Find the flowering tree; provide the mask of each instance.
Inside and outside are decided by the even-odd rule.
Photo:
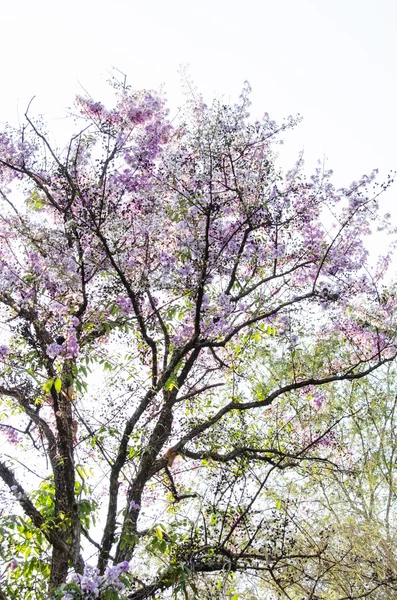
[[[25,580],[26,596],[43,597],[47,578],[51,592],[61,598],[154,598],[170,589],[184,594],[209,593],[212,585],[233,597],[232,574],[253,571],[274,582],[280,559],[294,561],[294,539],[283,534],[272,512],[280,499],[272,483],[281,472],[296,473],[310,464],[327,461],[329,449],[337,444],[333,431],[336,415],[320,409],[326,401],[325,389],[361,378],[395,357],[397,348],[392,319],[396,298],[379,288],[389,257],[382,258],[373,272],[369,271],[364,240],[374,225],[386,227],[377,215],[377,198],[385,186],[377,188],[373,174],[339,190],[330,181],[331,173],[319,168],[309,182],[304,178],[301,161],[285,176],[275,168],[273,148],[282,130],[294,125],[293,119],[278,127],[266,114],[261,121],[249,122],[247,88],[235,106],[205,105],[199,97],[189,101],[177,124],[170,124],[162,98],[153,93],[116,86],[117,102],[111,110],[88,98],[77,98],[76,131],[63,151],[53,146],[43,124],[26,113],[21,129],[6,128],[0,136],[1,253],[0,297],[6,339],[0,350],[1,431],[19,450],[2,456],[0,473],[9,507],[2,528],[10,594]],[[90,566],[96,554],[97,570]],[[64,585],[72,568],[72,581]]]

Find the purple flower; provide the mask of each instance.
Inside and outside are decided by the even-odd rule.
[[[315,398],[314,401],[313,401],[316,408],[319,409],[322,407],[323,401],[321,398]]]
[[[67,337],[66,352],[66,357],[68,358],[72,358],[78,355],[80,348],[76,338],[76,332],[75,330],[72,326],[68,331]]]
[[[132,308],[132,304],[130,299],[120,295],[116,298],[116,303],[117,301],[118,305],[122,312],[126,313],[124,314],[128,314],[131,312]]]
[[[82,590],[87,592],[91,592],[95,594],[97,596],[99,592],[98,581],[92,580],[87,577],[88,576],[83,576],[81,579],[80,585]]]
[[[124,561],[120,563],[119,562],[119,566],[122,572],[127,572],[129,568],[129,563],[128,561]]]
[[[7,438],[10,443],[14,445],[17,445],[20,440],[20,434],[11,426],[5,426],[5,428],[3,432]]]
[[[141,508],[139,504],[138,504],[133,501],[132,500],[129,504],[129,508],[130,510],[133,509],[137,510]]]
[[[18,563],[16,559],[12,559],[10,563],[9,564],[9,568],[10,570],[14,570],[18,568]]]
[[[84,598],[102,598],[103,592],[107,593],[108,590],[114,593],[124,589],[124,584],[119,580],[119,576],[123,573],[129,571],[129,561],[124,561],[116,565],[107,568],[104,575],[100,575],[98,569],[86,564],[84,571],[84,575],[73,573],[68,578],[68,582],[76,584],[84,593]],[[61,600],[73,600],[76,596],[66,593]]]
[[[51,358],[53,359],[63,352],[63,347],[60,345],[56,343],[53,343],[47,347],[47,355]]]

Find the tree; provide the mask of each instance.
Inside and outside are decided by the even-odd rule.
[[[389,257],[382,258],[374,272],[368,266],[364,239],[374,226],[387,227],[378,216],[377,199],[386,186],[376,187],[375,173],[339,190],[332,185],[330,172],[320,167],[309,181],[304,177],[302,160],[285,176],[276,168],[273,147],[282,131],[296,124],[292,118],[279,127],[266,114],[261,121],[249,122],[247,87],[234,107],[216,101],[209,107],[194,93],[176,125],[170,122],[161,96],[116,85],[117,102],[111,110],[89,98],[77,98],[76,132],[62,151],[53,145],[41,121],[32,118],[28,109],[21,129],[6,128],[0,136],[1,252],[0,302],[7,335],[1,353],[2,432],[19,447],[1,460],[0,470],[12,516],[3,518],[3,560],[9,564],[7,590],[15,598],[23,576],[26,597],[44,597],[64,584],[71,568],[75,579],[57,597],[106,597],[118,593],[134,599],[159,597],[172,589],[177,594],[237,595],[234,575],[254,572],[277,586],[278,562],[294,562],[296,538],[274,512],[283,500],[271,482],[286,471],[292,476],[312,464],[328,464],[327,451],[337,416],[313,411],[324,390],[360,379],[396,357],[393,315],[396,299],[380,286]],[[32,471],[43,479],[35,490]],[[90,568],[96,553],[98,573]],[[300,417],[292,423],[288,410]]]
[[[325,403],[323,397],[315,410],[322,412],[334,412],[335,424],[332,437],[327,441],[327,461],[314,463],[297,477],[288,477],[277,483],[281,491],[278,518],[284,522],[284,530],[295,539],[295,559],[279,560],[274,589],[275,597],[340,599],[367,598],[382,600],[394,598],[397,590],[396,535],[396,489],[394,471],[396,447],[395,429],[396,395],[395,387],[396,377],[395,363],[382,368],[367,378],[328,391]],[[277,588],[283,592],[277,597]]]
[[[327,527],[331,534],[328,542],[329,552],[337,556],[339,564],[335,563],[333,576],[327,578],[334,595],[352,597],[359,596],[377,599],[394,598],[397,588],[397,568],[395,551],[396,541],[396,489],[394,469],[397,446],[395,429],[396,409],[396,376],[395,363],[382,368],[367,379],[357,382],[343,399],[349,410],[351,416],[340,423],[339,439],[348,439],[349,452],[346,456],[350,467],[345,470],[329,470],[327,479],[317,479],[317,498],[323,507],[324,517],[322,525]],[[349,555],[348,561],[340,560],[342,554]],[[312,479],[312,494],[316,488],[315,483]]]

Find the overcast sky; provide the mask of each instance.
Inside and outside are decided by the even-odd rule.
[[[304,149],[308,165],[325,155],[339,182],[347,183],[378,166],[384,177],[389,170],[397,167],[397,34],[397,0],[387,0],[201,0],[197,2],[178,0],[111,0],[70,0],[64,3],[47,0],[21,0],[3,3],[1,11],[1,67],[0,121],[16,121],[23,113],[30,98],[36,95],[32,110],[45,113],[55,126],[65,116],[64,107],[72,104],[74,93],[82,93],[82,86],[100,101],[109,94],[105,82],[114,66],[127,74],[129,83],[136,87],[157,88],[164,83],[173,111],[182,102],[178,71],[180,64],[189,64],[191,76],[207,98],[221,93],[233,101],[247,78],[253,87],[254,111],[258,114],[266,111],[276,118],[300,113],[305,119],[295,132],[285,136],[285,151],[293,160],[300,149]],[[387,198],[388,209],[393,210],[397,187]]]

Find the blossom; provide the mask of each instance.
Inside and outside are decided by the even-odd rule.
[[[14,570],[18,568],[18,563],[16,559],[12,559],[10,563],[9,564],[9,568],[10,570]]]
[[[98,578],[92,579],[84,575],[81,579],[80,584],[82,591],[89,592],[91,592],[97,597],[99,593],[99,589],[98,585],[101,582],[96,579]]]
[[[72,358],[78,355],[79,351],[80,351],[80,347],[77,341],[77,337],[75,328],[74,327],[70,327],[67,333],[66,350],[66,358]]]
[[[48,346],[46,351],[48,356],[52,359],[56,358],[57,356],[63,352],[64,348],[59,344],[55,342]]]
[[[14,445],[17,445],[20,440],[20,434],[16,429],[11,426],[5,426],[3,430],[3,432],[10,443]]]
[[[120,311],[126,314],[129,314],[132,310],[132,304],[130,299],[120,295],[116,298],[116,301],[119,307]]]
[[[313,403],[316,410],[320,410],[322,407],[326,399],[325,395],[322,391],[318,390],[317,390],[313,398]]]
[[[91,600],[95,598],[100,598],[104,597],[102,593],[107,597],[106,593],[114,592],[109,596],[113,597],[114,593],[124,590],[124,584],[119,580],[119,576],[129,570],[129,561],[124,561],[116,565],[107,568],[104,575],[100,575],[98,569],[87,564],[84,570],[84,574],[72,573],[68,578],[68,582],[65,586],[65,589],[61,600],[74,600],[75,596],[68,591],[68,583],[72,583],[78,586],[84,594],[84,598]]]

